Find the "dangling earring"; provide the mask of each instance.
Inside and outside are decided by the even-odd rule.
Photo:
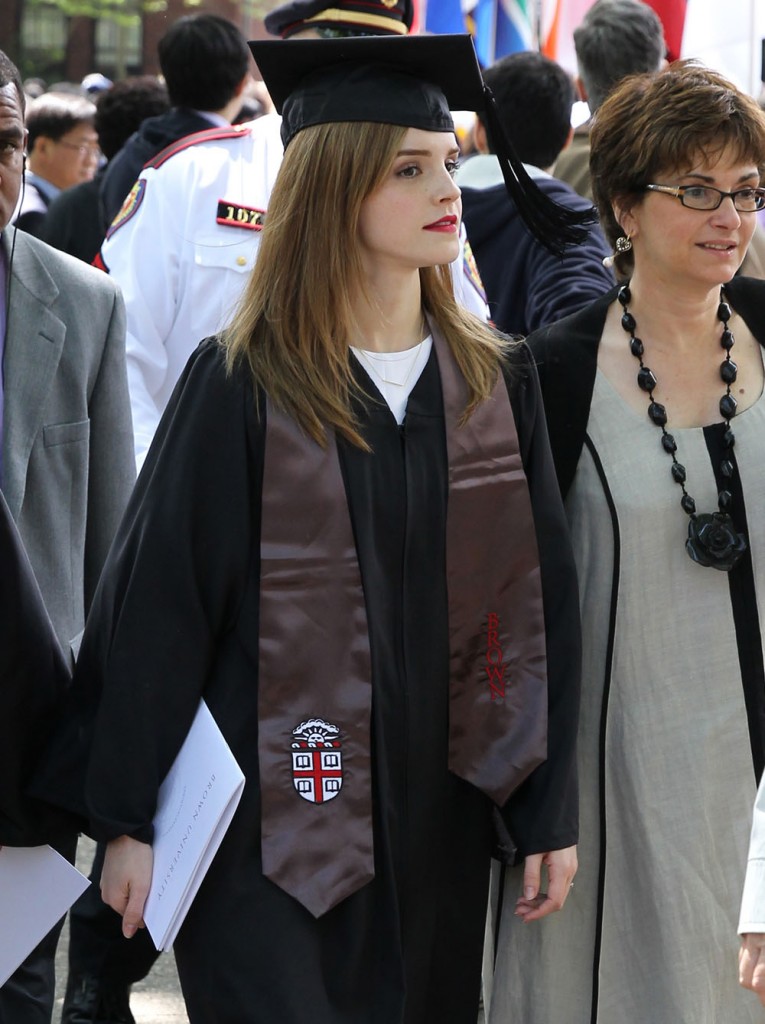
[[[622,255],[628,252],[632,249],[632,244],[631,239],[627,236],[619,236],[616,240],[614,253],[604,258],[601,262],[605,268],[610,269],[614,266],[615,260],[618,255]]]

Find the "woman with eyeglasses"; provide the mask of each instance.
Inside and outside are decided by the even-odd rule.
[[[657,74],[628,78],[601,107],[592,134],[591,171],[600,217],[624,283],[583,311],[532,335],[529,342],[539,367],[556,467],[572,531],[580,583],[584,652],[582,708],[578,752],[581,801],[580,868],[565,916],[528,929],[513,914],[517,886],[507,877],[491,1021],[506,1024],[742,1024],[762,1020],[762,1007],[736,983],[736,927],[755,789],[765,761],[765,471],[765,372],[765,282],[735,278],[764,202],[765,118],[755,103],[723,78],[693,62],[680,62]]]

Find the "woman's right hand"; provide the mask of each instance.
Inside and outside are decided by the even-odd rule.
[[[525,857],[523,892],[516,902],[515,915],[527,923],[540,919],[562,908],[573,885],[573,879],[578,867],[576,845],[568,848],[544,853],[530,854]],[[548,892],[541,892],[541,880],[543,864],[547,868],[548,884]]]
[[[153,862],[153,854],[151,846],[126,836],[108,842],[100,883],[102,899],[123,917],[122,933],[127,938],[131,938],[139,928],[144,928],[143,912],[151,881]]]
[[[739,979],[741,985],[757,993],[762,1004],[765,1005],[765,934],[759,933],[742,934],[739,956]]]

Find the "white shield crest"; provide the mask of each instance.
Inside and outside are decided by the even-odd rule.
[[[335,798],[341,790],[343,781],[341,744],[339,738],[340,728],[321,719],[311,719],[293,729],[292,756],[292,770],[293,784],[298,795],[306,801],[317,804],[323,804]]]

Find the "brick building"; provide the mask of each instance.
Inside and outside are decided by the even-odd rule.
[[[261,20],[264,12],[277,5],[278,1],[255,3],[250,0],[203,0],[190,6],[186,0],[166,0],[164,11],[144,14],[132,24],[121,26],[110,20],[66,16],[55,6],[42,3],[32,5],[23,0],[0,0],[0,46],[20,68],[23,77],[41,77],[49,84],[59,81],[79,82],[88,73],[97,71],[113,79],[129,74],[158,73],[157,42],[174,20],[187,13],[214,13],[226,17],[236,24],[248,39],[266,36]]]

